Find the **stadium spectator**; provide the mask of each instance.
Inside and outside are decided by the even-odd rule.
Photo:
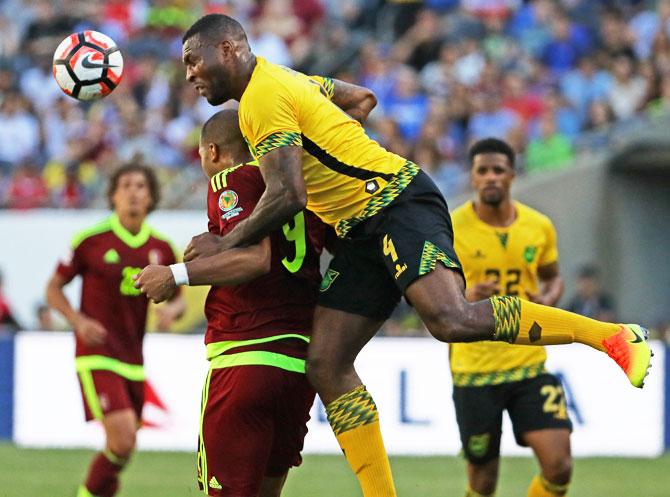
[[[36,321],[35,326],[35,330],[44,331],[53,331],[58,329],[54,321],[53,315],[49,306],[43,303],[39,303],[35,308],[35,317]]]
[[[398,126],[402,137],[411,142],[415,141],[418,137],[425,118],[429,110],[429,101],[427,96],[419,90],[418,78],[416,72],[412,68],[404,66],[399,69],[395,75],[395,87],[388,99],[385,106],[387,114],[398,120]]]
[[[79,168],[74,163],[65,169],[65,178],[62,187],[57,191],[53,200],[54,207],[63,208],[83,208],[87,203],[87,192],[79,177]]]
[[[595,100],[588,108],[588,115],[584,127],[587,132],[582,134],[578,139],[577,143],[584,147],[599,148],[607,145],[609,138],[611,124],[614,122],[614,115],[611,108],[607,102]]]
[[[574,67],[578,59],[589,51],[591,43],[590,36],[586,29],[575,23],[564,13],[559,13],[553,17],[551,22],[552,38],[544,48],[542,55],[542,59],[545,64],[557,77]]]
[[[502,139],[506,139],[514,130],[522,125],[522,121],[518,118],[517,114],[510,110],[502,107],[498,92],[494,92],[487,94],[473,94],[472,97],[473,112],[469,121],[468,130],[468,135],[469,139],[474,141],[488,137],[494,137]]]
[[[571,164],[574,158],[572,147],[569,138],[557,130],[556,121],[556,116],[551,112],[545,112],[539,122],[540,136],[530,141],[527,152],[526,159],[526,171],[529,173],[543,171],[560,169]]]
[[[595,60],[590,56],[582,56],[579,60],[576,68],[566,73],[561,77],[560,84],[560,88],[562,93],[567,100],[576,109],[582,112],[582,117],[585,117],[586,111],[591,103],[597,100],[603,100],[607,98],[610,92],[613,82],[613,78],[611,74],[597,65]]]
[[[38,152],[40,137],[39,122],[30,110],[30,106],[27,100],[20,94],[16,92],[8,92],[4,96],[0,106],[0,162],[6,162],[15,165]]]
[[[599,271],[597,267],[592,265],[584,265],[579,271],[576,286],[576,293],[572,298],[566,307],[567,310],[589,317],[603,321],[614,322],[616,319],[616,313],[614,304],[612,298],[601,290],[600,285]]]
[[[642,106],[646,94],[647,86],[644,78],[634,72],[636,67],[633,57],[625,53],[621,53],[613,58],[613,69],[614,81],[609,93],[609,103],[617,119],[625,119],[630,117]]]
[[[43,207],[47,207],[50,201],[48,188],[45,181],[40,175],[33,163],[28,161],[23,163],[15,170],[6,194],[6,205],[10,208],[23,210]]]

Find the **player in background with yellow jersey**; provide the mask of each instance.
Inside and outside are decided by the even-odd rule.
[[[307,376],[326,406],[329,423],[362,488],[365,497],[396,496],[395,488],[381,434],[377,407],[354,368],[356,356],[393,311],[403,294],[412,304],[433,336],[444,342],[491,340],[538,345],[580,342],[607,353],[618,363],[634,386],[641,387],[652,355],[645,338],[647,333],[641,326],[604,323],[511,296],[496,296],[475,303],[466,301],[464,276],[453,247],[452,224],[445,199],[430,178],[416,164],[390,152],[368,137],[356,118],[341,111],[327,96],[329,91],[312,78],[253,55],[243,28],[234,18],[219,14],[209,14],[196,21],[183,36],[182,56],[187,79],[212,106],[237,99],[240,129],[264,177],[265,190],[252,214],[223,237],[207,234],[205,256],[254,243],[285,223],[306,207],[335,229],[340,241],[322,284],[306,364]]]
[[[538,460],[541,471],[531,482],[527,497],[553,497],[566,495],[571,474],[570,434],[571,428],[560,380],[545,370],[546,354],[544,348],[491,342],[455,343],[450,345],[450,363],[454,386],[453,397],[464,453],[468,463],[467,468],[469,487],[465,497],[488,497],[494,494],[498,478],[500,443],[503,411],[508,410],[517,443],[531,448]],[[470,301],[477,301],[497,295],[515,296],[546,305],[556,305],[562,294],[564,285],[559,272],[555,230],[549,218],[512,198],[510,190],[515,174],[515,154],[508,144],[494,137],[475,142],[469,151],[471,184],[477,197],[452,212],[455,234],[455,248],[463,267],[467,283],[466,298]]]

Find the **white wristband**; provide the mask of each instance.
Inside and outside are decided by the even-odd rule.
[[[173,264],[169,266],[172,272],[176,285],[179,286],[185,285],[188,286],[189,284],[189,279],[187,269],[185,263],[176,263],[178,264]]]

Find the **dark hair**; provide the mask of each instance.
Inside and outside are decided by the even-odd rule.
[[[499,153],[504,155],[507,157],[512,168],[515,168],[515,153],[511,146],[505,141],[495,138],[485,138],[474,143],[470,148],[468,152],[468,159],[471,166],[475,156],[484,153]]]
[[[231,109],[224,109],[211,116],[203,125],[200,137],[201,144],[212,143],[222,146],[244,140],[238,124],[238,114],[237,110]]]
[[[194,36],[199,35],[207,38],[211,38],[215,35],[220,35],[224,34],[233,36],[246,38],[246,34],[240,23],[231,17],[221,14],[208,14],[197,20],[186,32],[182,38],[182,44]]]
[[[147,182],[151,197],[151,202],[147,212],[152,212],[160,201],[160,187],[155,173],[153,169],[139,162],[129,162],[116,169],[110,178],[107,194],[109,205],[112,210],[114,209],[112,198],[117,189],[121,177],[126,174],[135,172],[143,174]]]
[[[253,159],[250,151],[239,128],[238,117],[237,110],[230,109],[226,109],[218,112],[209,118],[202,127],[200,138],[200,145],[215,144],[220,148],[221,153],[228,154],[235,163],[242,163],[247,162]]]

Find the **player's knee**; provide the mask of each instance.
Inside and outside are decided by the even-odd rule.
[[[309,353],[305,366],[306,368],[306,375],[308,380],[314,389],[319,392],[326,388],[332,379],[329,373],[328,361],[326,357]]]
[[[129,459],[134,450],[136,443],[136,430],[125,430],[114,434],[114,436],[110,437],[107,442],[110,451],[119,458],[124,459]]]
[[[558,484],[565,484],[570,481],[572,473],[572,458],[568,455],[558,455],[542,463],[542,471],[544,478],[553,483]]]

